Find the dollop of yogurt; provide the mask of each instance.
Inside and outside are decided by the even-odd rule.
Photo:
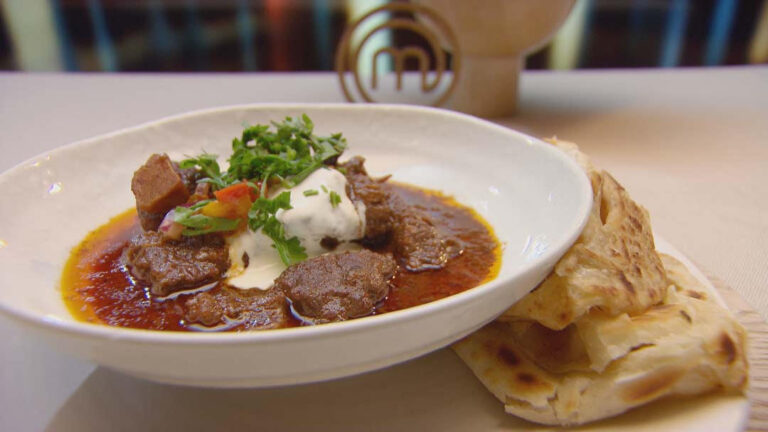
[[[347,183],[345,176],[335,169],[327,168],[320,168],[307,177],[304,181],[289,190],[292,209],[278,211],[275,216],[283,224],[287,238],[295,236],[299,239],[309,258],[330,252],[320,244],[324,238],[333,238],[340,244],[333,252],[360,248],[350,241],[363,238],[365,231],[365,207],[363,203],[350,200],[346,193]],[[286,267],[272,246],[272,240],[260,231],[254,232],[249,229],[228,238],[231,267],[229,271],[228,284],[243,289],[255,288],[268,289]],[[278,195],[283,190],[275,190],[271,194]],[[247,263],[242,259],[245,253],[248,257]],[[332,201],[332,191],[337,199]]]
[[[341,243],[362,238],[365,231],[365,208],[363,203],[354,204],[349,198],[346,192],[347,182],[345,176],[335,169],[322,168],[315,171],[301,183],[290,190],[291,197],[290,201],[293,208],[288,210],[279,210],[276,214],[276,218],[283,223],[287,237],[297,236],[308,255],[314,256],[327,252],[321,245],[322,239],[326,237],[334,238]],[[335,193],[339,200],[335,205],[332,201],[331,194]]]

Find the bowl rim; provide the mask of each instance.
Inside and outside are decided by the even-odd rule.
[[[535,270],[537,266],[549,260],[557,261],[577,239],[586,224],[593,203],[591,182],[576,161],[565,153],[539,139],[480,118],[446,109],[402,104],[295,103],[254,103],[211,107],[174,114],[60,146],[27,159],[0,174],[0,189],[7,179],[37,160],[95,145],[98,141],[147,128],[195,117],[230,111],[250,110],[291,109],[299,111],[303,109],[347,111],[409,111],[415,114],[438,115],[454,121],[461,121],[504,134],[538,148],[563,163],[572,173],[583,199],[569,226],[569,234],[535,258],[522,264],[516,273],[502,280],[498,277],[462,292],[427,303],[383,314],[314,326],[297,327],[239,332],[194,332],[168,331],[128,328],[64,319],[15,307],[0,297],[0,311],[8,316],[32,325],[74,335],[106,339],[118,339],[135,343],[196,345],[201,343],[220,345],[316,339],[334,335],[355,333],[374,327],[385,326],[398,322],[415,321],[423,316],[458,307],[476,299]],[[59,282],[54,288],[60,294]]]

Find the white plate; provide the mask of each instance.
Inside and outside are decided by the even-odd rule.
[[[5,203],[0,209],[0,287],[0,309],[55,347],[98,364],[155,381],[201,386],[242,387],[294,384],[345,376],[384,367],[440,348],[487,323],[537,284],[580,233],[592,202],[590,186],[581,169],[561,152],[538,140],[481,120],[448,111],[414,107],[375,105],[258,105],[213,109],[173,117],[61,148],[22,164],[0,176],[0,191]],[[501,269],[497,279],[474,289],[429,304],[392,313],[334,324],[259,332],[214,334],[157,332],[94,325],[75,321],[64,307],[57,287],[62,267],[70,251],[90,231],[133,205],[129,186],[132,173],[153,152],[167,152],[174,158],[205,151],[228,155],[231,138],[240,134],[243,124],[264,123],[307,112],[321,134],[342,131],[351,145],[348,155],[361,154],[368,158],[370,171],[375,174],[393,173],[395,179],[445,191],[474,208],[490,222],[504,246]]]

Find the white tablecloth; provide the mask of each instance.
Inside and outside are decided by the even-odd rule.
[[[582,72],[528,72],[521,79],[520,114],[498,122],[536,136],[556,136],[579,143],[597,165],[611,172],[650,213],[654,229],[704,269],[723,279],[764,316],[768,316],[768,89],[768,67],[743,68]],[[39,74],[0,73],[0,172],[43,151],[68,143],[184,111],[220,105],[265,102],[343,102],[334,74],[221,74],[171,75]],[[16,324],[0,317],[0,374],[0,430],[16,431],[82,427],[108,424],[109,413],[88,411],[87,405],[73,411],[71,395],[92,372],[93,366],[55,353],[24,338]],[[102,420],[94,423],[61,416],[60,408],[65,402],[72,412],[89,414]],[[128,389],[135,383],[127,378],[109,378]],[[92,383],[88,395],[111,391]],[[105,373],[90,378],[98,383]]]

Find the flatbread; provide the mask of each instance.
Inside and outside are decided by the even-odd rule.
[[[535,422],[553,425],[574,425],[609,417],[662,397],[694,395],[718,389],[741,393],[747,385],[746,333],[724,308],[711,298],[706,287],[676,259],[656,252],[648,212],[633,201],[621,185],[607,173],[596,170],[575,144],[551,139],[553,144],[574,158],[582,167],[592,183],[594,204],[584,231],[543,282],[494,322],[455,344],[453,348],[486,387],[503,403],[507,412]]]
[[[679,326],[679,319],[689,320],[697,312],[689,307],[688,302],[680,300],[680,296],[687,296],[699,300],[710,302],[715,308],[719,306],[708,293],[708,289],[696,278],[688,270],[681,262],[666,254],[659,254],[672,286],[667,290],[665,298],[661,304],[655,305],[638,315],[622,314],[611,318],[601,313],[589,314],[572,325],[577,329],[579,340],[583,343],[585,355],[589,360],[589,368],[600,373],[614,360],[622,357],[637,347],[682,330]],[[675,307],[669,307],[664,305],[675,305]],[[683,338],[688,336],[683,334]]]
[[[600,313],[587,317],[563,330],[555,332],[536,323],[528,323],[540,327],[563,339],[569,347],[562,356],[563,350],[546,351],[540,341],[537,346],[526,345],[531,339],[521,338],[519,329],[522,324],[497,321],[455,344],[453,348],[486,387],[503,403],[507,412],[534,422],[552,425],[575,425],[616,415],[638,406],[663,397],[696,395],[718,389],[730,392],[742,392],[747,384],[746,332],[724,308],[702,294],[698,285],[675,285],[668,286],[663,301],[639,315],[622,314],[613,317]],[[608,361],[602,370],[589,369],[577,361],[581,356],[591,357],[595,353]],[[686,270],[681,281],[696,280]],[[674,262],[676,272],[684,272],[684,265]],[[674,261],[672,257],[665,257],[665,263]],[[531,356],[538,351],[538,357]]]
[[[548,328],[559,331],[594,309],[613,316],[623,313],[636,314],[661,301],[668,283],[663,267],[655,249],[648,212],[632,200],[624,188],[606,172],[595,170],[587,158],[574,144],[562,141],[550,141],[576,159],[585,170],[592,183],[594,202],[588,221],[582,233],[575,243],[556,265],[553,272],[531,293],[522,299],[502,315],[501,320],[515,321],[524,320],[535,321]]]

